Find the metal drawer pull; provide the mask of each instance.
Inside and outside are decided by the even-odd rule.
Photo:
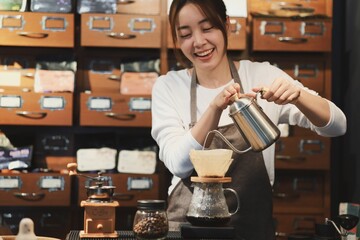
[[[108,37],[119,39],[124,39],[124,40],[136,38],[136,35],[132,34],[118,33],[112,32],[106,35],[110,36]]]
[[[322,153],[324,149],[324,145],[322,141],[317,139],[313,140],[308,140],[302,139],[299,144],[299,149],[300,153],[302,153],[310,155],[316,154],[320,154]],[[306,149],[306,146],[310,146],[310,149]],[[312,146],[315,149],[311,149]]]
[[[276,160],[279,160],[289,162],[303,162],[307,159],[304,157],[300,156],[296,156],[280,155],[276,155]]]
[[[230,19],[230,29],[231,33],[238,34],[239,34],[239,33],[241,29],[241,24],[236,20],[238,19]]]
[[[118,193],[114,193],[113,195],[113,199],[115,199],[121,201],[132,201],[130,200],[134,199],[134,195],[132,194],[126,194]]]
[[[27,72],[21,75],[28,78],[34,78],[35,74],[31,72]]]
[[[50,35],[46,33],[32,32],[17,32],[18,35],[21,36],[32,38],[46,38]]]
[[[135,1],[133,0],[117,0],[117,4],[128,4],[135,3]]]
[[[286,237],[289,235],[287,233],[281,232],[275,232],[275,236],[278,237]]]
[[[120,81],[120,76],[115,75],[111,75],[107,78],[110,80],[116,81]]]
[[[276,193],[273,193],[273,197],[281,199],[292,199],[299,198],[300,196],[300,194],[298,193],[291,193],[280,192]]]
[[[41,119],[46,117],[47,115],[47,113],[45,112],[40,112],[24,111],[17,111],[16,113],[17,115],[29,118],[37,119]]]
[[[307,42],[307,39],[306,38],[302,38],[286,37],[280,37],[277,39],[281,42],[285,42],[298,44]]]
[[[314,64],[295,64],[294,67],[294,76],[298,78],[316,78],[318,74],[319,70],[318,66]]]
[[[44,198],[45,196],[45,194],[43,193],[30,193],[18,192],[14,192],[13,194],[15,197],[29,201],[38,201]]]
[[[105,116],[112,118],[119,119],[119,120],[123,120],[127,121],[135,119],[136,115],[134,114],[123,114],[111,112],[107,113],[105,113]]]

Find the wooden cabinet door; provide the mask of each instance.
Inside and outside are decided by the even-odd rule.
[[[141,48],[161,48],[161,21],[160,16],[152,15],[135,15],[115,14],[111,15],[107,14],[81,14],[81,46],[104,47],[118,47]]]
[[[136,96],[116,94],[93,93],[89,94],[85,93],[81,93],[80,98],[80,125],[85,126],[113,126],[136,127],[151,127],[151,96]]]
[[[331,19],[309,20],[293,20],[289,18],[262,18],[254,17],[252,25],[253,30],[252,37],[253,51],[284,51],[307,52],[330,52],[332,45],[332,24]]]
[[[22,92],[16,91],[18,92],[6,92],[0,94],[0,124],[11,125],[33,125],[56,126],[71,126],[73,121],[73,97],[72,93],[44,93]]]
[[[112,199],[119,202],[119,207],[137,207],[137,200],[150,199],[159,199],[159,176],[156,174],[147,175],[139,174],[111,174],[102,176],[106,178],[106,181],[111,182],[112,186],[116,186]],[[78,195],[78,205],[82,201],[87,199],[86,191],[86,187],[90,185],[90,180],[86,179],[82,177],[78,177],[79,186]]]
[[[37,173],[23,173],[19,174],[0,174],[0,191],[2,196],[0,202],[0,206],[70,206],[70,201],[71,197],[70,193],[71,189],[70,175],[59,174],[53,173],[49,174]]]
[[[46,47],[55,47],[70,48],[74,47],[74,14],[45,13],[25,12],[0,12],[0,45],[5,46]]]
[[[284,137],[279,139],[276,144],[275,163],[276,169],[286,169],[311,170],[309,169],[318,170],[330,170],[330,149],[331,139],[325,137],[315,136],[303,136],[299,137],[293,136],[295,137]]]
[[[250,12],[269,13],[273,12],[274,13],[280,13],[285,11],[290,12],[294,14],[306,14],[323,15],[332,16],[332,4],[329,3],[333,1],[323,0],[285,0],[281,1],[275,0],[252,0],[247,2],[249,2],[249,6]]]

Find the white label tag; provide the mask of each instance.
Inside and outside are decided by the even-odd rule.
[[[79,149],[77,152],[77,156],[78,170],[81,171],[88,171],[109,170],[114,169],[116,166],[116,162],[115,164],[116,158],[117,150],[109,148],[101,148],[99,149]]]
[[[21,86],[21,72],[19,71],[0,71],[0,86],[13,86],[17,87]]]
[[[133,150],[135,151],[127,150],[122,150],[119,154],[118,164],[117,168],[118,172],[126,173],[147,174],[152,174],[155,172],[156,164],[156,153],[153,151],[143,151]]]

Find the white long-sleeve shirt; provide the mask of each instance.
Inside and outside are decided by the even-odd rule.
[[[152,95],[152,136],[159,146],[159,158],[174,176],[168,193],[170,193],[179,180],[190,175],[193,169],[193,166],[189,158],[189,153],[191,149],[202,149],[202,145],[195,140],[189,130],[190,116],[190,90],[191,76],[187,70],[183,69],[178,71],[171,71],[166,74],[159,77],[153,86]],[[331,116],[327,125],[323,127],[317,127],[310,122],[294,104],[280,105],[258,98],[258,103],[271,120],[276,124],[285,123],[292,125],[297,125],[305,128],[309,128],[313,131],[322,136],[332,137],[341,135],[346,132],[346,118],[342,111],[333,103],[329,101]],[[283,71],[267,62],[260,63],[243,60],[240,63],[239,74],[244,93],[252,92],[252,87],[269,86],[278,77],[294,80]],[[214,89],[206,88],[197,84],[197,120],[203,114],[212,100],[222,91],[225,86]],[[266,168],[272,185],[274,181],[274,169],[275,143],[262,152]],[[232,119],[228,115],[228,109],[224,109],[219,122],[219,127],[233,123]],[[317,93],[304,87],[299,81],[293,82],[313,94]],[[233,80],[227,84],[233,83]]]

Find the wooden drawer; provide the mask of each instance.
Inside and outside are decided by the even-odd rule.
[[[4,173],[0,175],[0,190],[1,194],[0,205],[3,206],[70,206],[71,192],[71,185],[70,178],[68,175],[52,173],[34,173],[12,174],[6,174]]]
[[[161,4],[161,0],[134,0],[130,1],[118,1],[117,4],[117,13],[132,14],[137,14],[156,15],[160,15],[161,7],[160,2]]]
[[[245,50],[247,46],[246,22],[246,18],[234,17],[230,17],[230,24],[228,40],[228,49],[231,50]],[[167,30],[167,42],[168,48],[174,48],[174,45],[172,40],[171,31],[169,23],[167,25],[168,29]]]
[[[160,16],[130,15],[116,14],[112,15],[106,14],[81,14],[81,46],[106,47],[120,47],[143,48],[161,48],[161,21]]]
[[[230,17],[230,26],[229,30],[230,34],[228,38],[228,49],[231,50],[245,50],[247,46],[246,43],[247,36],[246,31],[246,18],[232,17]]]
[[[5,56],[0,56],[0,89],[10,90],[33,89],[34,87],[34,77],[35,73],[36,61],[34,56],[19,55],[9,56],[3,55]]]
[[[274,217],[277,239],[286,240],[289,235],[298,233],[299,234],[314,234],[315,230],[315,223],[324,223],[325,217],[323,214],[315,214],[317,213],[311,214],[287,214],[289,213],[284,214],[274,213]]]
[[[284,137],[279,139],[276,144],[275,161],[275,165],[276,169],[299,169],[326,170],[330,170],[330,147],[331,141],[329,138],[317,136],[304,136],[300,137]]]
[[[311,58],[309,59],[294,58],[288,59],[275,60],[271,63],[283,70],[288,74],[294,79],[300,81],[304,86],[309,88],[317,92],[324,97],[328,96],[327,93],[328,83],[326,79],[326,63],[323,61]]]
[[[273,188],[273,198],[274,208],[278,208],[297,209],[304,207],[314,209],[320,209],[324,208],[325,204],[324,202],[325,198],[325,188],[324,177],[319,173],[309,173],[277,172],[275,182]]]
[[[332,24],[331,19],[303,20],[293,20],[286,18],[253,18],[253,24],[252,22],[253,31],[252,42],[254,51],[285,51],[318,52],[330,52],[332,45]]]
[[[85,93],[81,93],[80,98],[80,125],[85,126],[115,126],[138,127],[151,127],[151,96],[137,96],[114,94],[107,94],[93,93],[89,94]]]
[[[0,45],[7,46],[46,47],[55,47],[70,48],[74,47],[74,18],[73,14],[46,13],[24,12],[0,12]]]
[[[275,0],[252,0],[247,2],[249,2],[249,6],[250,12],[258,12],[262,13],[271,11],[272,10],[291,10],[292,14],[299,13],[307,13],[332,16],[332,4],[328,3],[332,1],[322,0],[281,0],[283,1]]]
[[[118,94],[120,93],[120,63],[119,59],[112,59],[108,58],[104,59],[98,58],[94,58],[86,60],[85,64],[85,68],[83,72],[84,86],[85,90],[89,90],[94,93],[98,92]]]
[[[111,185],[116,187],[114,192],[113,199],[119,202],[119,207],[137,207],[137,201],[143,199],[159,199],[159,179],[157,174],[146,175],[140,174],[122,174],[110,174],[102,175],[107,178],[105,179],[113,184]],[[79,176],[77,179],[79,183],[78,196],[78,203],[80,206],[80,202],[87,199],[86,190],[85,186],[89,186],[91,180],[87,179],[83,177]],[[97,176],[92,174],[88,176]]]
[[[73,106],[73,97],[72,93],[40,93],[13,91],[7,91],[0,94],[0,115],[2,116],[0,119],[0,124],[9,125],[33,125],[56,126],[72,126]]]

